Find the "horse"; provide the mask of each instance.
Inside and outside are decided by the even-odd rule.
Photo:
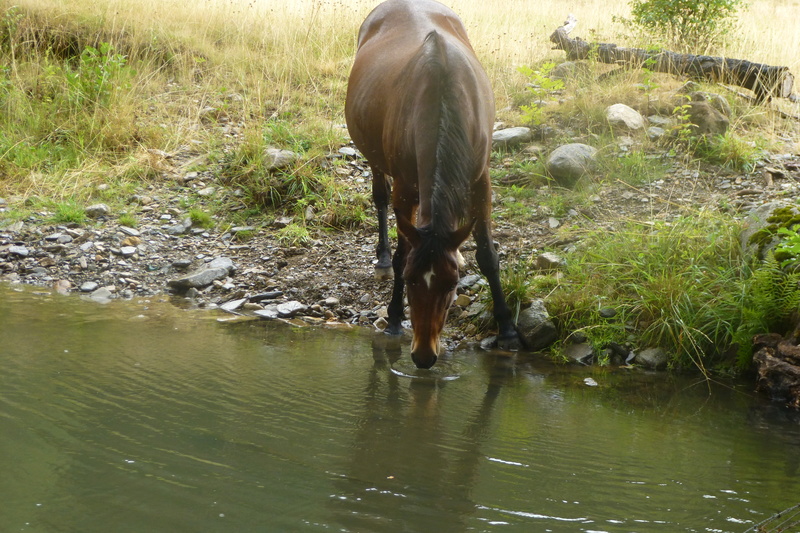
[[[357,50],[348,83],[345,107],[346,122],[351,138],[366,159],[372,174],[372,194],[379,221],[375,274],[380,279],[395,278],[388,310],[387,334],[402,334],[404,317],[403,294],[406,286],[413,334],[410,354],[417,368],[431,368],[441,352],[440,335],[456,293],[461,257],[458,249],[471,232],[476,242],[476,260],[490,287],[499,341],[504,347],[518,345],[520,341],[499,279],[499,262],[491,232],[491,190],[489,167],[495,111],[492,86],[468,39],[463,23],[452,10],[433,0],[387,0],[376,7],[366,18],[359,29]],[[390,195],[398,231],[398,242],[393,258],[390,250],[387,215]]]

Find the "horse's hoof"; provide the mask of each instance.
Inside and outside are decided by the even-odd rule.
[[[383,267],[375,266],[375,279],[379,281],[391,280],[393,277],[393,272],[392,267]]]
[[[496,343],[498,348],[502,350],[514,351],[518,351],[524,348],[523,342],[517,334],[505,336],[498,336]]]
[[[392,336],[399,336],[403,335],[404,331],[401,323],[400,325],[388,325],[384,330],[384,334]]]

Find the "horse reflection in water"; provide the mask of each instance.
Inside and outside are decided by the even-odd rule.
[[[351,413],[359,419],[351,451],[352,455],[335,479],[335,495],[330,502],[334,525],[345,531],[416,531],[423,518],[427,531],[466,531],[473,525],[480,508],[473,492],[485,482],[486,443],[494,438],[497,424],[493,422],[494,409],[501,391],[507,387],[512,389],[531,372],[530,359],[524,356],[510,357],[506,354],[491,352],[480,358],[481,368],[472,369],[486,378],[485,392],[466,405],[448,393],[448,387],[459,382],[438,378],[433,374],[421,371],[412,377],[395,373],[392,368],[401,365],[402,339],[377,333],[373,338],[373,365],[362,390],[360,407]],[[461,424],[453,424],[452,409],[465,413]]]
[[[345,113],[350,136],[366,158],[372,171],[372,188],[379,221],[376,274],[381,278],[395,277],[389,309],[387,333],[400,335],[404,318],[403,294],[407,285],[413,335],[411,355],[418,368],[431,368],[440,353],[440,335],[459,280],[459,247],[472,233],[476,241],[478,266],[489,282],[499,331],[498,340],[503,347],[516,347],[519,339],[500,284],[498,259],[491,233],[491,190],[488,170],[494,114],[494,99],[489,80],[475,55],[459,17],[448,8],[432,0],[387,0],[372,11],[360,28],[357,52],[348,85]],[[390,195],[400,237],[393,259],[390,253],[387,216]]]

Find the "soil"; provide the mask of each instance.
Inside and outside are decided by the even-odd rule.
[[[373,274],[377,228],[373,221],[351,230],[326,230],[323,224],[310,223],[312,241],[304,245],[284,245],[278,237],[282,220],[254,228],[200,228],[187,226],[186,198],[209,198],[236,193],[216,181],[214,168],[191,173],[189,164],[203,158],[201,151],[185,149],[173,154],[153,153],[163,168],[161,179],[149,183],[126,200],[137,221],[135,230],[120,225],[118,212],[100,213],[82,225],[47,223],[53,213],[40,212],[22,221],[3,220],[3,212],[14,208],[14,199],[0,199],[0,281],[49,287],[62,292],[83,294],[96,299],[169,297],[178,304],[207,308],[222,307],[233,313],[254,314],[275,303],[301,302],[280,316],[316,323],[324,321],[380,327],[391,289],[390,281],[377,281]],[[667,161],[669,169],[661,180],[641,186],[631,186],[610,176],[590,176],[589,193],[572,193],[542,185],[531,198],[511,198],[510,188],[498,187],[494,199],[495,239],[499,244],[501,262],[564,249],[589,230],[609,229],[631,220],[647,222],[694,214],[699,209],[721,209],[743,216],[754,207],[775,199],[795,200],[800,186],[800,158],[790,139],[785,139],[786,153],[766,153],[752,172],[732,172],[720,167],[697,165],[697,160],[653,154]],[[167,283],[215,258],[230,257],[236,270],[205,287],[177,293]],[[351,159],[336,173],[350,192],[370,196],[370,184],[366,164],[360,159]],[[451,319],[445,335],[451,343],[476,334],[470,321]],[[493,164],[509,168],[520,159],[538,157],[535,150],[520,150]],[[468,265],[462,275],[479,274],[470,240],[463,246]],[[620,153],[638,148],[623,138],[619,146],[610,147]],[[476,287],[462,289],[472,302]],[[452,313],[465,315],[466,305]]]

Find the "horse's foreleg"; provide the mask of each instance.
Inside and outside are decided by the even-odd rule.
[[[388,235],[388,224],[387,217],[389,200],[391,193],[391,187],[389,183],[389,179],[381,171],[374,167],[371,167],[372,173],[372,190],[373,200],[376,207],[379,229],[378,242],[376,253],[378,261],[375,267],[375,275],[376,279],[383,280],[391,279],[392,275],[392,265],[391,252]]]
[[[404,296],[404,280],[402,274],[405,266],[408,250],[408,244],[404,237],[399,237],[397,247],[394,255],[392,259],[392,265],[394,273],[394,280],[391,300],[387,308],[388,318],[388,325],[384,332],[393,335],[400,335],[403,331],[402,321],[405,319],[403,298]]]
[[[510,349],[518,349],[520,345],[520,340],[513,321],[511,312],[505,299],[500,280],[498,255],[495,249],[489,221],[485,219],[479,219],[476,223],[473,233],[477,245],[476,258],[481,271],[488,281],[494,306],[494,316],[498,325],[498,344],[501,348]]]

